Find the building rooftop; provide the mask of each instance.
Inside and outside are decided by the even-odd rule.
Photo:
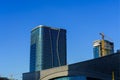
[[[43,25],[39,25],[32,29],[32,31],[33,31],[39,28],[48,28],[56,30],[58,30],[62,28],[58,28],[47,26]],[[61,29],[64,30],[66,29]]]
[[[58,77],[67,76],[75,76],[84,75],[88,77],[99,78],[97,79],[107,80],[111,80],[112,74],[112,72],[114,72],[115,80],[120,80],[120,53],[116,53],[106,56],[98,58],[85,61],[76,63],[74,64],[67,65],[65,66],[57,67],[53,68],[40,71],[33,73],[26,73],[22,74],[24,75],[24,79],[25,78],[27,77],[25,76],[31,76],[33,74],[37,74],[40,76],[37,78],[40,78],[40,80],[46,80]],[[26,80],[28,79],[25,79]]]

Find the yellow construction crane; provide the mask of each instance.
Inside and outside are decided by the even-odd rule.
[[[100,34],[102,38],[101,45],[102,51],[101,49],[102,53],[101,51],[101,56],[105,56],[105,44],[104,37],[105,37],[104,33],[100,33]]]

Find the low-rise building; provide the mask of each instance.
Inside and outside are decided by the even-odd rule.
[[[112,80],[112,76],[114,76],[115,79],[113,80],[120,80],[120,53],[116,53],[114,54],[113,54],[106,56],[94,59],[81,62],[77,63],[64,66],[48,69],[40,71],[29,73],[31,72],[25,73],[23,75],[23,80]],[[112,74],[113,73],[115,74]]]
[[[0,80],[10,80],[8,78],[4,77],[0,77]]]

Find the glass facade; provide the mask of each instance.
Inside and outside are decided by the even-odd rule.
[[[46,69],[60,66],[65,65],[66,65],[66,30],[62,29],[53,28],[42,26],[42,27],[40,26],[36,28],[31,31],[31,40],[30,55],[30,72],[38,71]]]
[[[95,46],[93,49],[94,54],[94,58],[96,58],[100,57],[100,46]]]
[[[101,41],[100,40],[96,40],[93,44],[93,52],[94,58],[102,57],[101,56]]]

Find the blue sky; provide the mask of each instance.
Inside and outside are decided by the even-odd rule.
[[[101,38],[99,34],[100,32],[104,32],[107,36],[112,38],[112,42],[113,41],[115,46],[115,51],[117,50],[116,49],[120,49],[120,36],[119,38],[120,30],[120,4],[119,0],[1,0],[0,3],[0,54],[1,58],[0,59],[0,75],[10,77],[10,75],[13,75],[13,77],[17,77],[20,79],[22,73],[27,72],[29,71],[29,67],[30,39],[30,33],[31,29],[41,24],[53,27],[63,28],[67,29],[67,50],[68,64],[74,63],[86,60],[92,59],[93,57],[93,46],[92,48],[93,41]]]

